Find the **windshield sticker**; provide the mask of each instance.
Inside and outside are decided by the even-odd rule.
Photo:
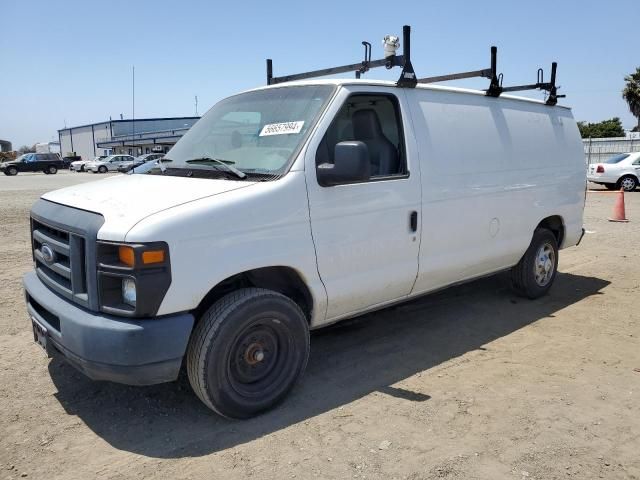
[[[296,121],[294,122],[286,122],[282,123],[266,124],[262,129],[259,134],[260,137],[265,136],[277,135],[290,134],[295,134],[300,133],[305,121]]]

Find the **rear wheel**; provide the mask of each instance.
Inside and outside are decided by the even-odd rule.
[[[624,191],[629,192],[634,191],[638,184],[638,180],[634,176],[628,175],[619,179],[616,185],[617,189],[622,188]]]
[[[189,343],[187,358],[187,370],[190,383],[197,396],[211,409],[224,416],[232,418],[247,418],[273,407],[285,397],[306,368],[309,352],[309,331],[307,319],[297,304],[285,296],[273,291],[254,288],[247,288],[238,290],[222,298],[206,311],[195,328]]]
[[[101,166],[98,168],[98,172],[101,173],[106,173],[107,171],[107,167],[105,166]]]
[[[529,247],[517,265],[512,268],[511,273],[512,287],[516,293],[531,299],[535,299],[540,297],[547,293],[554,281],[556,275],[558,262],[558,249],[556,237],[552,232],[546,229],[539,228],[535,230],[532,240]]]

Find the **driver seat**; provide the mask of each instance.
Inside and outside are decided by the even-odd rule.
[[[400,163],[397,149],[394,145],[384,134],[382,130],[378,115],[373,109],[364,109],[355,111],[352,116],[353,134],[354,140],[361,141],[367,145],[371,161],[371,176],[386,176],[399,173]]]

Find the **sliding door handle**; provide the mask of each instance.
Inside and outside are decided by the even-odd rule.
[[[410,214],[410,228],[412,232],[417,232],[418,222],[418,212],[413,210]]]

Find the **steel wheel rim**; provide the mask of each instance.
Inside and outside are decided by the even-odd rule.
[[[534,266],[534,272],[535,280],[538,286],[543,287],[549,284],[555,271],[555,252],[552,245],[549,243],[545,243],[537,250]]]
[[[624,178],[621,183],[622,187],[625,191],[629,191],[634,189],[635,187],[635,181],[631,178]]]
[[[287,330],[282,323],[267,320],[263,320],[248,327],[238,335],[230,351],[227,369],[227,375],[233,389],[238,394],[245,397],[262,397],[266,389],[273,387],[278,392],[288,375],[286,366],[292,359],[293,355]]]

